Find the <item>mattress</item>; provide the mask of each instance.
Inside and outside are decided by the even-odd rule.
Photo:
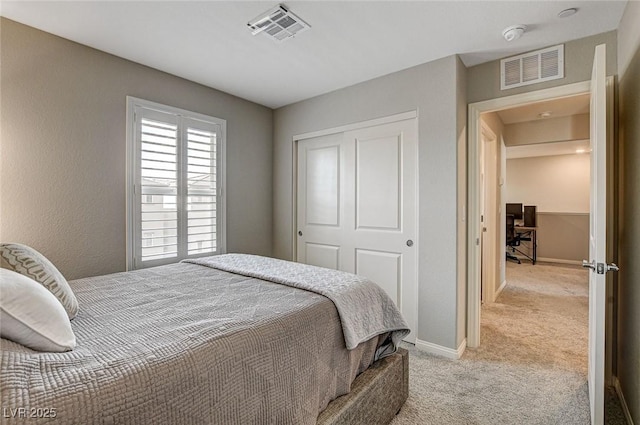
[[[107,424],[315,424],[319,413],[336,397],[348,393],[354,378],[372,364],[376,350],[389,335],[376,336],[347,351],[337,309],[332,301],[317,293],[195,264],[180,263],[155,268],[70,281],[80,305],[80,314],[71,322],[78,344],[74,351],[63,353],[39,353],[4,339],[0,341],[1,357],[0,368],[2,423],[8,423]]]

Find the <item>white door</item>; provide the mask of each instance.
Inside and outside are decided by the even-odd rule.
[[[416,221],[417,139],[416,122],[412,119],[336,134],[298,141],[297,208],[297,261],[351,272],[367,277],[382,287],[396,303],[412,330],[417,326],[417,231]],[[416,341],[413,332],[405,340]]]
[[[591,268],[589,275],[589,362],[588,373],[591,419],[593,425],[604,424],[605,357],[605,327],[606,285],[605,274],[609,268],[606,262],[606,150],[607,124],[606,79],[606,54],[605,45],[598,45],[595,51],[591,83],[590,130],[591,158],[590,219],[590,235],[589,262],[584,265]]]
[[[344,206],[344,146],[342,134],[332,134],[298,142],[297,201],[297,213],[298,233],[296,261],[328,268],[346,270],[340,264],[341,247],[345,229]]]

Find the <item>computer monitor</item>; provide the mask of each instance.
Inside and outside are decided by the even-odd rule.
[[[509,215],[513,215],[515,220],[522,220],[523,218],[523,204],[521,203],[507,203],[506,206],[506,214]]]

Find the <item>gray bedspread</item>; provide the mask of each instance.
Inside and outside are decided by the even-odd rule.
[[[347,350],[336,307],[328,298],[312,292],[194,264],[180,263],[155,268],[70,281],[80,305],[79,315],[71,322],[78,344],[75,350],[65,353],[39,353],[4,339],[0,340],[0,419],[2,423],[116,424],[315,424],[318,413],[333,399],[348,392],[355,377],[372,363],[376,349],[385,334],[362,343],[352,350]]]
[[[408,326],[390,297],[376,284],[365,278],[351,273],[254,255],[240,254],[227,254],[182,261],[201,265],[261,279],[311,291],[325,296],[333,301],[340,315],[346,347],[352,349],[374,336],[389,332],[392,339],[379,347],[375,359],[394,353],[399,343],[409,332]]]

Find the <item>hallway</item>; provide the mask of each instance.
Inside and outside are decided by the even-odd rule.
[[[427,424],[584,424],[590,424],[587,377],[588,305],[588,276],[586,271],[576,266],[562,266],[540,263],[533,266],[529,263],[519,264],[507,263],[507,284],[495,303],[482,306],[482,340],[479,349],[467,349],[460,360],[453,360],[421,352],[410,346],[410,394],[406,404],[392,425]],[[605,415],[607,424],[625,424],[625,420],[614,394],[609,394]]]

